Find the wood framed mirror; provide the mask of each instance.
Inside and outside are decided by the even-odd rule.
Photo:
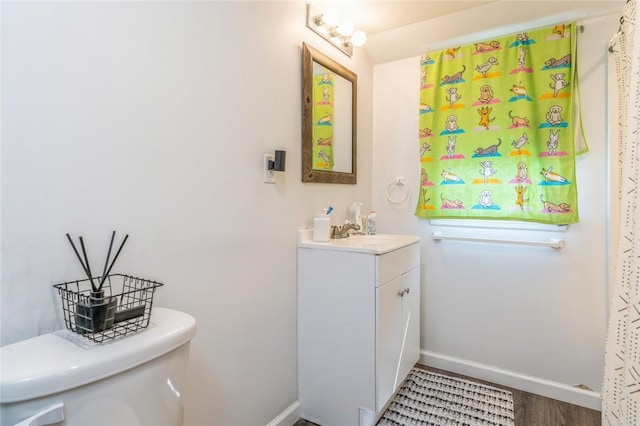
[[[302,182],[357,184],[357,134],[356,130],[357,116],[357,75],[304,42],[302,47],[303,65],[302,161]]]

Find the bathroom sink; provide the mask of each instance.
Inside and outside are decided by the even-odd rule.
[[[355,235],[343,240],[351,244],[364,245],[371,245],[388,244],[393,243],[398,240],[399,237],[406,237],[403,235],[391,235],[379,234],[377,235]]]
[[[313,248],[329,250],[348,251],[366,253],[381,254],[389,252],[420,241],[420,237],[409,235],[386,234],[366,235],[354,235],[347,238],[339,239],[333,239],[328,242],[317,242],[312,240],[312,230],[306,229],[299,230],[299,247],[309,248]]]

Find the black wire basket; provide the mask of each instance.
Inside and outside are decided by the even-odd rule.
[[[158,282],[121,274],[113,274],[107,276],[99,291],[93,291],[90,278],[52,285],[57,289],[61,299],[66,328],[71,331],[82,335],[92,341],[98,343],[121,336],[137,332],[147,327],[149,323],[155,290],[164,284]]]

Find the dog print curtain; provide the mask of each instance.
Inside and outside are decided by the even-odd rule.
[[[334,165],[332,148],[333,132],[334,78],[330,71],[322,68],[322,74],[314,75],[313,82],[313,124],[312,129],[313,151],[313,169],[332,171]]]
[[[575,23],[571,22],[428,53],[421,57],[419,136],[421,167],[421,181],[416,215],[422,218],[458,218],[516,220],[555,224],[578,223],[577,190],[575,179],[574,104],[576,91],[575,66]]]

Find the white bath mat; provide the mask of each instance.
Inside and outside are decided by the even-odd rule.
[[[511,392],[481,383],[439,374],[420,369],[414,368],[380,420],[377,426],[459,426],[463,425],[476,426],[514,426],[513,398]]]

